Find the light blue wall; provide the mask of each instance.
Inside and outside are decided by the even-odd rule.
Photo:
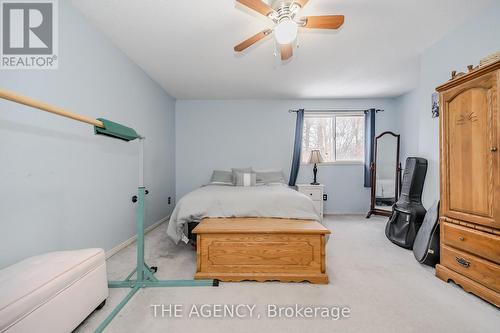
[[[364,109],[373,107],[387,110],[377,115],[377,133],[396,128],[396,109],[393,99],[359,99],[357,100],[177,100],[176,105],[176,197],[179,198],[190,191],[209,181],[213,169],[227,170],[233,167],[243,167],[252,166],[256,169],[283,169],[288,177],[290,171],[296,115],[287,113],[290,108],[334,109]],[[326,213],[366,213],[369,208],[370,191],[363,187],[363,165],[328,165],[319,167],[318,180],[326,185],[326,191],[329,196],[325,209]],[[311,166],[303,166],[299,172],[298,183],[310,183],[312,179]]]
[[[480,59],[487,55],[500,50],[500,2],[497,2],[482,14],[448,35],[424,52],[421,57],[421,68],[418,88],[398,98],[397,103],[400,113],[398,119],[398,126],[402,134],[403,150],[403,156],[417,155],[429,159],[429,168],[424,191],[424,204],[427,208],[439,195],[439,130],[437,118],[431,118],[431,96],[437,86],[449,80],[451,70],[466,71],[469,64],[477,65]]]
[[[2,188],[0,192],[0,268],[29,256],[48,251],[89,247],[100,247],[110,249],[135,234],[135,206],[130,199],[135,192],[138,180],[138,146],[136,142],[128,143],[94,135],[90,126],[1,100],[0,105],[0,151],[1,155],[0,182]],[[171,207],[167,205],[167,196],[174,196],[174,99],[169,96],[140,69],[96,30],[66,1],[60,1],[60,64],[58,70],[48,71],[0,71],[0,86],[91,117],[103,117],[132,126],[146,136],[146,184],[150,190],[147,202],[147,225],[168,216]]]
[[[397,122],[398,129],[401,135],[401,159],[403,166],[407,157],[414,156],[418,156],[419,130],[419,123],[420,119],[418,94],[414,91],[403,95],[396,99],[396,103],[398,111]],[[430,105],[428,110],[430,115]]]

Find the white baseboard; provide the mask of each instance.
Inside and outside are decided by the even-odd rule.
[[[126,247],[134,243],[137,239],[137,235],[134,235],[134,236],[119,244],[113,248],[107,251],[106,252],[106,259],[108,259]],[[159,226],[164,222],[169,220],[170,216],[168,216],[164,218],[153,224],[145,229],[144,233],[146,234],[153,230]]]

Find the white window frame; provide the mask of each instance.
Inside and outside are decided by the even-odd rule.
[[[364,111],[325,111],[321,112],[306,112],[304,115],[304,119],[309,117],[314,118],[324,117],[333,118],[333,124],[332,128],[335,132],[333,134],[332,132],[335,148],[336,146],[336,120],[337,116],[365,116]],[[334,155],[335,161],[331,162],[324,162],[320,165],[365,165],[365,154],[363,155],[363,159],[360,161],[355,160],[347,161],[336,161],[336,149],[334,149]],[[310,165],[307,163],[302,163],[302,156],[300,159],[301,162],[300,165]],[[367,147],[364,147],[365,152]],[[366,128],[365,131],[366,134]]]

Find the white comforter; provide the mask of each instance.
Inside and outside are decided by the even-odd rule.
[[[177,204],[172,213],[167,230],[168,235],[176,244],[181,240],[187,242],[187,238],[184,233],[184,227],[187,222],[198,221],[206,217],[268,217],[285,218],[308,219],[320,221],[320,217],[310,198],[284,185],[269,185],[246,187],[238,186],[208,185],[195,190],[184,196]]]

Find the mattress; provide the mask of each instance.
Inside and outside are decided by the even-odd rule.
[[[262,217],[281,218],[304,219],[320,221],[320,215],[309,197],[283,184],[271,184],[273,185],[252,186],[246,187],[240,186],[208,185],[195,190],[185,195],[178,203],[172,213],[167,230],[168,235],[176,244],[181,240],[187,243],[188,239],[185,234],[185,225],[189,222],[198,222],[207,217]]]

